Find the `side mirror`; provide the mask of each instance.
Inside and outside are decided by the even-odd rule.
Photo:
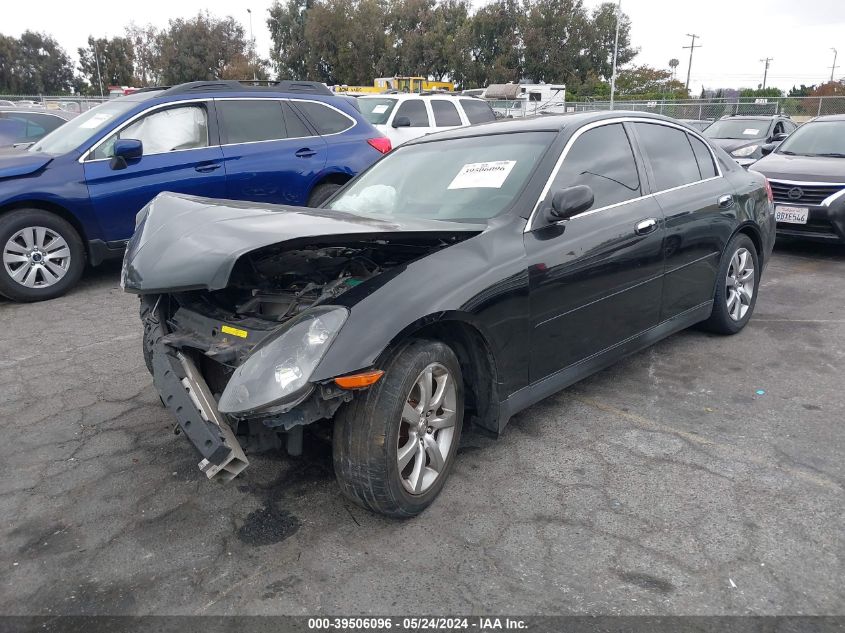
[[[771,153],[775,150],[779,143],[775,142],[770,143],[766,143],[761,146],[761,152],[763,156],[767,155]]]
[[[594,195],[590,187],[586,185],[576,185],[555,192],[552,196],[551,205],[547,212],[547,219],[551,222],[570,218],[580,213],[589,209],[594,203]]]
[[[776,143],[784,140],[790,135],[787,133],[783,133],[783,132],[774,135],[772,140]]]
[[[405,116],[397,116],[394,120],[392,124],[393,129],[394,128],[407,127],[411,127],[411,122],[409,118]]]
[[[127,168],[129,161],[140,159],[143,154],[143,145],[141,140],[133,139],[119,139],[115,141],[113,148],[113,156],[110,163],[110,167],[115,170]]]

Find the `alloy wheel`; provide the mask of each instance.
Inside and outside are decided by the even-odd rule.
[[[400,429],[397,444],[397,464],[403,486],[410,493],[416,495],[422,494],[432,486],[445,469],[455,435],[457,392],[454,378],[448,369],[440,363],[430,363],[419,375],[405,401],[400,422]]]
[[[726,278],[726,300],[728,313],[733,321],[739,321],[744,318],[751,305],[755,286],[754,260],[749,251],[743,247],[736,251],[731,259]]]
[[[39,226],[23,228],[13,234],[7,241],[3,249],[3,263],[7,274],[15,281],[28,288],[44,288],[52,286],[64,277],[69,269],[71,258],[70,249],[65,239],[54,230]]]

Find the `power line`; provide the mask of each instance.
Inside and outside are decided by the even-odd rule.
[[[693,54],[695,48],[701,47],[701,45],[695,45],[695,40],[699,37],[695,34],[687,34],[687,36],[692,38],[690,46],[684,46],[681,48],[689,48],[690,50],[688,70],[687,78],[686,80],[685,89],[688,90],[690,81],[691,69]]]

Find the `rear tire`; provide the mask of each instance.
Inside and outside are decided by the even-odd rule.
[[[369,510],[393,517],[411,517],[420,513],[432,503],[444,485],[455,459],[463,421],[464,394],[459,362],[452,349],[442,343],[429,340],[414,340],[397,352],[387,364],[383,378],[371,388],[356,395],[352,402],[344,406],[335,416],[333,446],[335,472],[342,492],[351,500]],[[430,385],[428,393],[424,391],[426,382]]]
[[[753,242],[747,235],[740,233],[732,238],[725,250],[718,272],[712,313],[710,317],[701,324],[702,328],[712,332],[729,335],[735,334],[742,330],[751,318],[756,302],[760,276],[760,271],[758,255]]]
[[[315,187],[310,194],[307,204],[308,207],[315,208],[320,206],[343,186],[335,183],[324,183]]]
[[[59,297],[78,282],[85,267],[86,255],[82,240],[71,224],[55,214],[39,209],[17,209],[0,216],[0,247],[2,254],[0,265],[0,294],[18,302],[35,302]]]

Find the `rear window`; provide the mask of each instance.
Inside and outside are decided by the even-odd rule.
[[[717,173],[711,152],[701,140],[691,135],[688,136],[694,152],[702,179],[715,177]]]
[[[280,102],[276,100],[256,100],[252,101],[240,100],[224,101],[217,101],[217,109],[220,116],[224,135],[224,142],[231,144],[283,139],[287,136]]]
[[[391,113],[395,107],[397,100],[390,98],[359,98],[358,104],[364,118],[370,123],[374,125],[385,125],[389,119]]]
[[[489,104],[485,101],[473,99],[461,99],[460,101],[470,123],[472,124],[488,122],[495,120],[495,116]]]
[[[303,112],[313,127],[322,135],[334,134],[342,132],[354,126],[355,122],[352,118],[327,105],[317,102],[296,100],[294,105],[299,111]]]
[[[651,165],[656,182],[656,189],[660,191],[695,182],[701,179],[698,163],[694,154],[686,133],[681,130],[663,125],[639,122],[634,124],[640,141]]]

